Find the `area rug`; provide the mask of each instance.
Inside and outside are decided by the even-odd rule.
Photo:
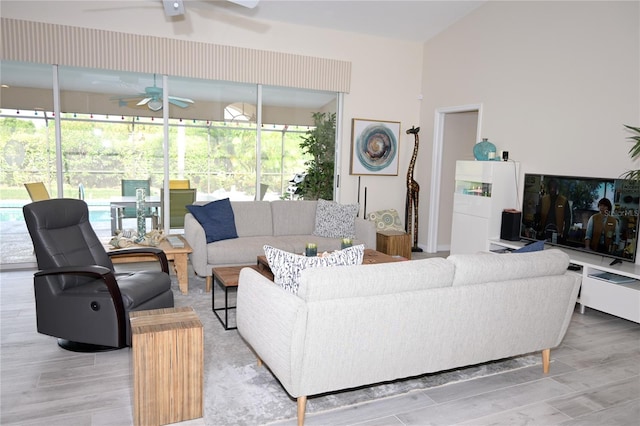
[[[204,279],[190,275],[189,295],[180,294],[174,278],[175,306],[193,306],[204,326],[205,375],[204,382],[204,423],[209,426],[226,425],[262,425],[281,420],[296,418],[296,404],[266,367],[257,365],[257,359],[235,330],[225,331],[211,309],[211,294],[204,291]],[[540,364],[540,356],[528,355],[485,364],[348,390],[309,397],[307,403],[307,414],[336,409],[415,391],[500,373],[533,365]],[[224,292],[215,284],[214,293],[217,308],[224,303]],[[231,312],[230,324],[235,324],[234,310]],[[230,297],[231,304],[235,304],[235,294]]]

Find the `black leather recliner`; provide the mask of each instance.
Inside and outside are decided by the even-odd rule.
[[[59,338],[59,345],[66,349],[85,352],[122,348],[131,344],[129,312],[133,311],[173,307],[174,301],[166,254],[158,248],[136,248],[107,252],[90,224],[87,204],[83,200],[71,199],[51,199],[31,203],[22,207],[26,224],[32,239],[39,270],[34,276],[34,284],[38,332]],[[123,273],[116,273],[111,258],[120,255],[149,255],[150,253],[156,256],[161,266],[155,270]]]

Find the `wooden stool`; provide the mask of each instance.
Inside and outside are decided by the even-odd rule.
[[[411,238],[410,234],[400,231],[388,230],[386,231],[378,231],[376,235],[376,250],[392,256],[401,256],[407,259],[411,260]]]
[[[132,340],[134,392],[133,398],[134,406],[134,424],[143,426],[168,424],[203,417],[203,327],[197,315],[191,307],[182,307],[130,312]]]

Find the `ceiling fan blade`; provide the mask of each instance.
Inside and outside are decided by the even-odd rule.
[[[186,103],[190,103],[193,104],[194,102],[192,99],[180,97],[173,96],[169,96],[169,100],[175,100]]]
[[[112,100],[132,100],[139,99],[145,96],[144,94],[140,95],[127,95],[113,96],[109,99]]]
[[[259,2],[259,0],[228,0],[228,1],[250,9],[255,8]]]
[[[181,108],[185,108],[189,106],[191,104],[182,101],[175,98],[169,98],[169,103],[170,103],[177,106]]]
[[[144,99],[143,99],[136,104],[137,106],[141,106],[146,104],[153,99],[149,97]]]

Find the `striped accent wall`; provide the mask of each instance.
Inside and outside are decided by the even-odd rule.
[[[189,41],[68,26],[4,18],[0,18],[1,36],[2,40],[0,58],[6,60],[136,72],[165,74],[174,76],[280,86],[346,93],[350,92],[351,62],[323,58]]]

